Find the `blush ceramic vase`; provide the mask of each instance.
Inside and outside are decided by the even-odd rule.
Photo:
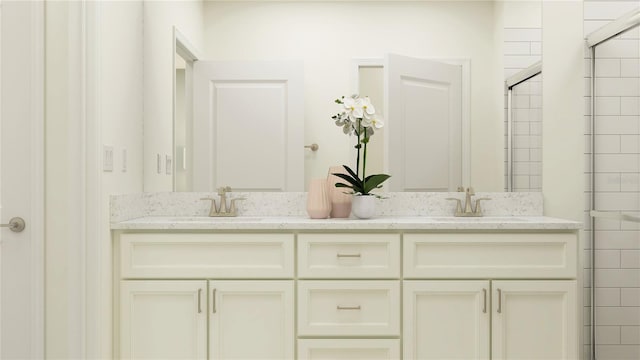
[[[352,195],[347,193],[350,189],[342,188],[336,188],[335,184],[339,182],[344,182],[343,180],[332,174],[338,173],[343,174],[347,173],[343,166],[334,166],[329,168],[327,180],[327,184],[331,206],[330,218],[346,218],[350,216],[352,209]]]
[[[328,192],[326,179],[323,178],[319,179],[312,179],[309,185],[309,188],[307,196],[307,212],[310,218],[315,219],[324,219],[328,218],[331,210],[331,205]]]
[[[376,196],[372,195],[353,195],[352,206],[352,212],[355,217],[362,219],[369,219],[375,215],[376,203]]]

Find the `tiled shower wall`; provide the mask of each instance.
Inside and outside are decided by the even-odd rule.
[[[596,209],[606,211],[621,211],[628,214],[640,215],[640,29],[636,28],[596,47],[596,97],[596,115],[595,138],[596,145],[595,188]],[[595,254],[597,360],[619,359],[640,359],[640,225],[635,223],[598,219],[595,224]],[[584,24],[585,36],[597,29],[640,5],[636,1],[584,1]],[[591,192],[590,161],[591,143],[591,91],[590,87],[591,67],[590,51],[585,49],[585,160],[587,172],[586,205],[590,206]],[[584,332],[585,354],[589,354],[590,334],[590,304],[589,287],[591,283],[591,234],[589,214],[585,211],[585,247]]]
[[[514,87],[512,95],[513,137],[513,191],[541,191],[542,184],[541,179],[542,164],[541,143],[542,125],[541,76],[536,76]],[[504,75],[505,79],[541,60],[542,32],[541,28],[504,28]],[[505,192],[507,188],[508,174],[507,157],[507,98],[505,90]]]

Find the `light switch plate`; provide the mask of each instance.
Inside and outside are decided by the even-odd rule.
[[[106,172],[113,172],[114,166],[114,150],[113,146],[108,145],[104,145],[103,148],[103,171]]]
[[[165,160],[165,167],[166,173],[167,175],[171,175],[173,167],[172,161],[172,157],[170,155],[166,155]]]

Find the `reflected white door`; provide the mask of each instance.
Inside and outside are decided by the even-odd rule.
[[[0,223],[7,224],[12,217],[22,217],[27,224],[23,232],[14,232],[6,228],[0,229],[0,359],[44,359],[44,317],[43,223],[43,123],[44,7],[43,2],[29,1],[25,2],[3,1],[0,5],[0,85]]]
[[[303,62],[287,61],[224,62],[218,61],[196,61],[194,65],[193,191],[211,191],[221,186],[228,186],[237,191],[304,191],[304,141]]]
[[[385,58],[386,100],[386,129],[388,158],[388,174],[392,175],[390,182],[390,191],[454,191],[462,183],[462,66],[448,64],[431,60],[419,59],[390,54]]]

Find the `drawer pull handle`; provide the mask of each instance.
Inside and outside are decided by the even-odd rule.
[[[198,289],[198,313],[202,313],[201,302],[202,293],[202,289]]]
[[[483,288],[483,313],[486,313],[487,311],[487,290]]]
[[[212,291],[212,313],[214,313],[215,314],[217,310],[216,307],[216,291],[215,287]]]
[[[337,253],[337,257],[340,258],[361,258],[361,254],[360,253],[354,254],[345,254]]]
[[[337,310],[361,310],[361,306],[360,305],[356,306],[342,306],[338,305],[337,308]]]
[[[502,304],[501,306],[502,300],[502,293],[501,289],[498,288],[497,290],[498,296],[498,304],[497,313],[502,313]]]

